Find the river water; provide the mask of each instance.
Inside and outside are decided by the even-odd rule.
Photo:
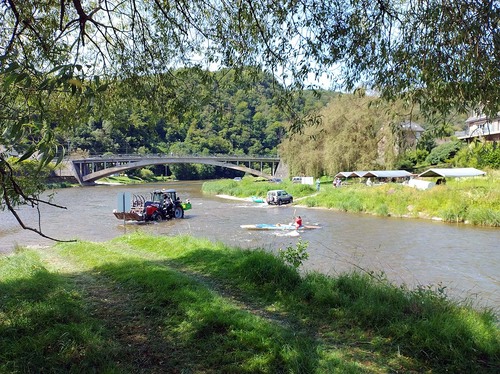
[[[357,268],[378,273],[383,272],[393,283],[411,285],[445,285],[448,296],[461,300],[468,298],[474,305],[492,307],[499,315],[500,307],[500,228],[483,228],[416,219],[383,218],[367,215],[306,208],[293,205],[272,206],[244,201],[230,200],[201,193],[201,182],[191,182],[172,182],[154,185],[107,186],[103,185],[55,190],[54,203],[65,206],[66,210],[46,206],[41,209],[42,221],[41,226],[45,234],[60,239],[76,239],[92,241],[105,241],[117,236],[137,230],[141,230],[160,235],[172,235],[185,234],[221,241],[227,244],[247,248],[259,247],[273,252],[296,244],[298,239],[280,232],[250,231],[239,228],[242,224],[291,222],[295,215],[302,215],[304,223],[322,225],[320,229],[304,231],[299,237],[308,244],[309,257],[304,266],[305,271],[313,270],[332,275]],[[149,224],[125,224],[111,213],[117,206],[117,195],[123,192],[137,193],[149,197],[149,192],[157,188],[175,188],[182,200],[190,199],[194,208],[186,212],[185,219]],[[18,246],[38,246],[53,245],[52,241],[42,238],[34,233],[21,229],[12,215],[6,212],[0,212],[0,254],[9,254]],[[25,222],[36,228],[38,214],[35,209],[23,207],[17,211]]]

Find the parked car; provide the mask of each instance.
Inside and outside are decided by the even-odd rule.
[[[268,181],[271,183],[282,183],[282,179],[280,178],[272,178]]]
[[[266,198],[266,202],[270,205],[279,205],[293,203],[293,197],[284,190],[270,190],[272,191],[268,191]]]

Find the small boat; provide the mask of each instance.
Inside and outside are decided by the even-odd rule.
[[[257,203],[263,203],[265,202],[263,198],[254,196],[251,197],[252,201],[252,202]]]
[[[252,230],[296,230],[296,226],[292,224],[293,225],[287,224],[249,224],[245,225],[240,225],[240,227],[245,229]],[[321,227],[322,226],[314,225],[304,225],[299,227],[299,230],[310,229],[316,229]]]

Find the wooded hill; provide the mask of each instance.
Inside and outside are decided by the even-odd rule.
[[[305,91],[302,96],[295,96],[287,103],[282,102],[284,90],[269,75],[249,69],[240,74],[230,70],[221,70],[213,73],[210,80],[203,78],[193,69],[184,69],[176,72],[172,77],[181,88],[172,94],[165,77],[139,77],[110,85],[104,95],[105,105],[100,117],[77,126],[72,134],[61,134],[61,143],[69,145],[72,152],[95,154],[113,153],[210,154],[242,154],[263,155],[276,154],[278,145],[285,137],[291,115],[304,116],[326,105],[335,92],[322,91],[320,97],[317,92]],[[230,171],[209,166],[195,165],[189,166],[173,166],[175,176],[192,178],[219,175]]]

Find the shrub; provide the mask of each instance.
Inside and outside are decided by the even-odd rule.
[[[434,148],[426,158],[426,162],[432,165],[435,165],[440,163],[445,162],[451,158],[453,158],[458,151],[463,147],[463,143],[458,140],[442,144]]]
[[[279,253],[280,258],[287,264],[297,269],[302,265],[304,261],[308,259],[309,255],[307,252],[308,242],[303,242],[302,239],[299,239],[295,247],[289,246],[284,250],[280,248]]]

